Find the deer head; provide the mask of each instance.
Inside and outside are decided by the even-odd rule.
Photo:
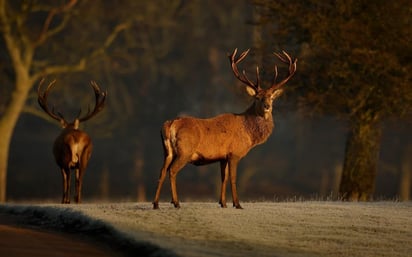
[[[283,62],[289,64],[289,72],[287,76],[281,81],[277,84],[278,69],[276,64],[274,67],[274,75],[273,79],[272,84],[269,88],[265,89],[262,88],[260,78],[258,65],[256,68],[256,82],[251,81],[247,76],[245,70],[241,73],[239,71],[237,65],[246,57],[250,50],[249,49],[241,53],[239,57],[236,57],[237,51],[237,47],[232,54],[228,55],[229,60],[231,64],[232,71],[237,79],[246,85],[246,89],[247,93],[255,99],[254,106],[256,114],[265,118],[268,119],[272,117],[272,105],[273,101],[283,93],[283,87],[296,71],[297,59],[293,60],[284,50],[282,53],[273,53]]]

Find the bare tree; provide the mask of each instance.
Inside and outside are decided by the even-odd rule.
[[[130,26],[131,22],[129,21],[118,23],[104,40],[95,45],[93,50],[89,55],[79,56],[77,60],[60,64],[53,62],[36,61],[36,54],[39,48],[63,33],[65,29],[72,17],[73,11],[78,4],[78,0],[70,0],[61,5],[51,5],[33,3],[24,1],[17,3],[14,1],[0,0],[0,32],[3,38],[6,48],[8,56],[12,64],[12,73],[14,86],[9,99],[0,118],[0,133],[3,137],[0,141],[0,202],[6,202],[6,196],[7,170],[9,148],[14,129],[19,117],[22,112],[30,90],[37,81],[42,77],[49,75],[80,71],[84,70],[87,66],[88,60],[104,52],[113,42],[120,32],[124,30]],[[31,14],[46,14],[39,29],[31,29],[32,24],[29,19]]]

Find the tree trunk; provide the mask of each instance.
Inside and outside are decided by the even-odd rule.
[[[14,36],[19,33],[13,33],[13,28],[14,18],[10,19],[9,14],[7,14],[5,1],[0,0],[0,21],[1,25],[0,32],[4,39],[4,42],[11,60],[14,72],[15,72],[15,88],[7,105],[2,117],[0,117],[0,133],[1,137],[0,144],[0,203],[4,203],[6,200],[7,171],[10,145],[13,134],[13,132],[26,101],[28,93],[32,85],[32,81],[29,74],[33,55],[34,48],[29,44],[24,44],[28,42],[24,38],[20,40]]]
[[[338,162],[340,163],[336,163],[335,166],[333,174],[333,180],[332,195],[332,199],[334,200],[338,200],[340,196],[339,193],[340,184],[342,176],[342,172],[343,168],[342,162]]]
[[[375,181],[380,148],[382,129],[379,124],[366,121],[359,121],[351,126],[351,130],[347,138],[342,176],[340,186],[340,194],[342,200],[353,201],[366,201],[371,200],[375,189]]]
[[[135,180],[136,178],[137,183],[136,192],[136,196],[137,202],[143,202],[147,201],[145,184],[144,181],[144,157],[142,153],[139,148],[136,154],[135,161],[135,166],[133,176]]]
[[[7,181],[7,172],[9,147],[11,139],[11,131],[14,129],[10,129],[8,125],[6,123],[2,122],[0,124],[0,134],[2,135],[2,139],[0,141],[0,203],[4,203],[6,200],[6,193],[7,187],[6,189]],[[4,120],[3,118],[2,121]]]
[[[30,81],[19,82],[22,83],[26,83],[26,86],[17,86],[15,91],[13,92],[11,101],[9,105],[8,105],[4,114],[0,120],[0,133],[1,137],[0,144],[0,203],[4,203],[6,201],[7,181],[7,171],[10,145],[13,134],[13,132],[18,120],[18,118],[24,106],[30,86]]]
[[[409,201],[410,199],[411,190],[412,170],[412,161],[410,158],[412,155],[412,144],[408,144],[405,148],[404,153],[401,160],[401,172],[399,188],[399,196],[401,201]]]

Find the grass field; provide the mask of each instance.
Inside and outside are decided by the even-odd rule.
[[[83,233],[95,236],[104,237],[109,241],[115,237],[121,241],[126,240],[138,245],[158,246],[162,248],[153,255],[159,256],[168,256],[174,253],[180,256],[295,256],[325,256],[376,257],[380,256],[407,257],[412,256],[412,203],[384,202],[361,203],[323,202],[314,201],[283,203],[265,202],[243,203],[243,211],[231,208],[223,209],[216,203],[187,202],[181,204],[182,209],[174,209],[169,203],[160,203],[160,210],[152,210],[151,203],[107,203],[72,205],[30,204],[31,205],[9,204],[0,206],[0,212],[7,212],[26,217],[29,224],[59,230],[66,230],[76,233]]]

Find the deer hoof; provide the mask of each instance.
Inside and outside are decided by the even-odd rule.
[[[175,208],[180,208],[180,203],[178,201],[174,202],[176,201],[172,201],[172,205],[173,204]]]
[[[243,207],[238,203],[234,203],[233,206],[237,209],[243,209]]]
[[[227,207],[226,203],[220,202],[219,203],[222,209],[223,208],[227,208]]]
[[[159,209],[159,204],[155,202],[153,204],[153,209]]]

